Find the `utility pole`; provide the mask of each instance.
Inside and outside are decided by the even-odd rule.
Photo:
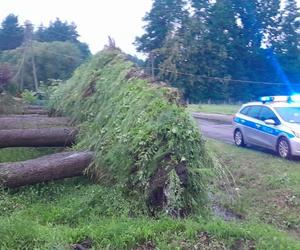
[[[152,80],[154,81],[155,80],[154,65],[154,56],[155,56],[153,51],[151,51],[150,54],[150,58],[151,68],[151,72]]]
[[[38,81],[36,69],[35,60],[33,50],[33,26],[30,21],[26,21],[25,24],[25,38],[24,40],[25,50],[30,50],[31,62],[32,66],[32,70],[34,83],[35,91],[38,91]]]

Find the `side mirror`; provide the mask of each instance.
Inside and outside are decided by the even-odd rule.
[[[265,124],[270,125],[277,125],[277,123],[272,119],[266,119],[268,120],[264,120]]]

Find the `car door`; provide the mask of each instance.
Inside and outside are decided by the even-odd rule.
[[[277,130],[278,132],[277,126],[281,123],[276,115],[270,108],[266,107],[262,107],[259,116],[260,123],[259,124],[257,140],[260,146],[267,147],[267,148],[274,149],[277,139]],[[268,125],[263,121],[271,119],[275,121],[276,125]]]
[[[243,124],[244,124],[244,135],[247,139],[247,143],[261,146],[261,142],[259,138],[259,128],[263,125],[260,123],[263,123],[259,120],[259,116],[262,106],[256,105],[252,106],[251,107],[247,113],[247,120],[246,118]]]

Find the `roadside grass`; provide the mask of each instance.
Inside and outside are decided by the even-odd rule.
[[[23,187],[16,189],[0,189],[0,249],[78,249],[75,244],[88,244],[93,249],[226,249],[300,249],[300,242],[283,232],[278,230],[271,226],[252,221],[246,222],[226,222],[209,214],[205,217],[199,215],[184,219],[176,219],[164,216],[150,217],[142,198],[133,200],[122,186],[105,187],[91,182],[88,178],[82,177],[75,178]],[[23,149],[22,158],[30,158],[42,153],[33,149]],[[219,150],[222,145],[210,141],[209,146],[215,150]],[[10,155],[15,158],[15,153]],[[299,179],[295,178],[295,182]]]
[[[133,200],[123,193],[122,187],[114,187],[110,188],[91,183],[83,177],[20,188],[16,190],[1,190],[0,195],[0,249],[72,249],[71,245],[88,241],[94,249],[237,249],[274,249],[300,249],[300,243],[283,233],[263,224],[251,223],[226,222],[213,217],[196,217],[184,219],[173,219],[169,217],[161,217],[151,218],[147,216],[147,212],[139,200]]]
[[[187,110],[190,112],[201,112],[206,113],[221,114],[225,114],[232,115],[236,113],[241,106],[241,105],[217,104],[190,104],[192,105],[188,105]]]
[[[52,153],[55,153],[60,151],[64,149],[60,148],[23,148],[19,147],[21,148],[6,148],[0,149],[0,163],[11,162],[22,161],[39,157]]]
[[[253,149],[238,148],[235,146],[226,144],[212,140],[208,140],[207,144],[209,149],[211,150],[220,163],[223,169],[228,169],[227,175],[231,178],[220,177],[216,184],[216,187],[212,190],[214,202],[228,209],[246,220],[256,221],[273,225],[290,233],[295,235],[300,239],[300,160],[290,161],[284,160],[271,153],[266,153]]]

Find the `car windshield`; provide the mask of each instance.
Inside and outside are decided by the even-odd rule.
[[[294,123],[300,123],[300,107],[277,107],[275,108],[278,113],[281,117],[281,118],[287,122]]]

